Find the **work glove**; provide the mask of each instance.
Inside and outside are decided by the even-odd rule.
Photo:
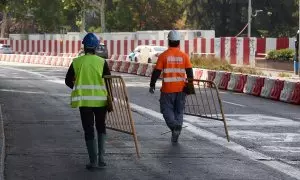
[[[152,94],[154,94],[155,88],[154,86],[149,88],[149,92]]]
[[[195,90],[193,82],[189,82],[187,83],[186,83],[184,88],[183,91],[184,92],[188,95],[195,94]]]
[[[113,110],[113,104],[111,96],[107,96],[107,108],[108,112],[112,112]]]

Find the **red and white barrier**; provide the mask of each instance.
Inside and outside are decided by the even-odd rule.
[[[231,73],[225,72],[223,75],[222,79],[221,80],[218,88],[223,90],[227,90],[228,82],[230,81]]]
[[[129,70],[128,68],[128,73],[133,74],[137,74],[137,69],[138,71],[139,65],[141,63],[132,62],[130,65]]]
[[[146,71],[145,76],[150,77],[151,76],[154,69],[156,65],[154,64],[149,64]]]
[[[207,54],[213,54],[217,57],[227,60],[230,64],[245,65],[255,66],[255,54],[264,54],[273,49],[294,48],[294,38],[265,38],[223,37],[220,38],[200,38],[188,40],[181,40],[180,45],[180,49],[188,54],[194,53]],[[42,51],[46,55],[70,57],[75,57],[82,47],[81,41],[57,40],[5,40],[5,43],[10,44],[13,50],[17,53],[41,54]],[[104,40],[108,50],[110,59],[113,60],[128,60],[128,56],[124,56],[130,53],[136,46],[141,45],[154,44],[162,46],[168,46],[166,40]],[[115,57],[116,54],[121,56]]]
[[[214,80],[216,76],[216,71],[208,70],[208,74],[207,79],[209,81],[214,81]]]
[[[292,94],[293,91],[295,87],[296,83],[294,82],[285,81],[284,83],[284,87],[282,91],[281,92],[280,97],[280,101],[286,102],[290,102],[290,101]]]
[[[112,67],[112,71],[120,72],[119,71],[122,64],[122,61],[115,61],[113,66]]]
[[[255,96],[260,96],[263,85],[264,87],[264,82],[265,78],[263,77],[256,77],[256,79],[252,89],[251,94]]]
[[[196,79],[200,80],[202,78],[203,74],[203,70],[198,68],[193,68],[193,71],[194,79]]]
[[[122,61],[121,67],[120,68],[120,72],[128,72],[129,67],[130,65],[130,61]]]
[[[300,104],[300,83],[271,79],[263,77],[249,75],[237,74],[227,72],[207,70],[195,68],[194,70],[195,78],[200,79],[206,78],[209,80],[214,81],[217,86],[221,89],[234,91],[237,92],[242,92],[243,89],[245,93],[263,97],[295,104]],[[12,54],[0,54],[0,61],[40,64],[69,67],[73,60],[73,57],[55,56],[34,55]],[[115,61],[107,60],[109,66],[113,71],[129,73],[135,74],[143,76],[151,76],[154,68],[155,68],[155,64],[138,63],[127,61]]]
[[[249,75],[247,77],[247,81],[244,88],[244,93],[249,94],[251,94],[253,88],[256,80],[257,76]]]
[[[242,93],[244,89],[245,85],[247,81],[247,75],[243,74],[239,74],[237,83],[234,89],[235,93],[236,92]]]
[[[220,84],[223,77],[225,73],[226,72],[220,71],[216,71],[216,74],[214,80],[213,80],[216,86],[219,87]]]
[[[274,85],[271,91],[270,98],[271,99],[276,100],[278,101],[280,97],[280,95],[284,87],[284,81],[282,80],[276,80]]]
[[[148,64],[146,63],[141,63],[140,62],[139,67],[137,71],[137,75],[142,75],[143,77],[146,73],[148,66]]]
[[[297,83],[296,84],[293,91],[292,92],[290,102],[296,104],[300,104],[300,84],[299,82]]]
[[[262,97],[269,98],[272,90],[274,86],[276,80],[274,79],[266,78],[264,82],[264,86],[262,88],[260,95]]]
[[[288,48],[295,49],[295,42],[294,44],[295,38],[257,38],[257,42],[256,51],[257,54],[265,54],[269,52],[271,50],[276,50]]]
[[[227,90],[234,91],[235,88],[238,81],[239,74],[233,73],[231,73],[230,81],[228,83]]]
[[[112,71],[112,68],[114,64],[114,61],[112,60],[106,60],[108,64],[110,71]]]

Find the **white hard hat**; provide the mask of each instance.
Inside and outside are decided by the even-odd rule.
[[[168,35],[168,40],[175,41],[179,41],[180,40],[180,36],[178,32],[174,30],[173,30],[169,32]]]

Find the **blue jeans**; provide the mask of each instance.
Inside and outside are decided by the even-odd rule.
[[[179,126],[181,127],[183,123],[183,118],[185,103],[186,94],[184,92],[172,93],[165,93],[161,92],[160,101],[160,109],[163,116],[167,125],[170,129],[170,130],[174,130],[174,128]]]

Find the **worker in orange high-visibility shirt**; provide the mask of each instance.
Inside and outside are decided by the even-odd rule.
[[[192,93],[186,91],[186,83],[186,76],[189,80],[193,80],[193,74],[192,65],[189,58],[187,54],[179,50],[180,40],[180,36],[178,32],[173,30],[168,33],[168,42],[169,48],[158,57],[157,63],[155,68],[152,74],[151,79],[149,92],[154,93],[155,88],[155,84],[157,80],[163,72],[162,86],[161,90],[160,103],[160,110],[165,120],[167,125],[172,132],[172,136],[171,140],[174,144],[178,142],[178,138],[181,132],[183,122],[183,118],[185,102],[186,95]],[[189,85],[191,85],[193,81],[189,81]]]

